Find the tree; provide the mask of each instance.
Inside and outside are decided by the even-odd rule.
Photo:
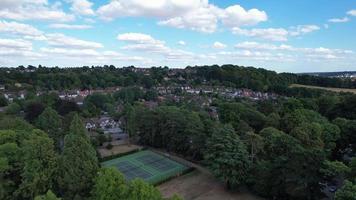
[[[98,160],[96,156],[96,151],[92,146],[90,142],[89,138],[83,125],[78,115],[74,115],[70,128],[70,133],[65,136],[63,152],[61,158],[60,171],[61,169],[61,176],[59,180],[60,188],[65,194],[67,198],[73,198],[76,196],[80,196],[84,197],[88,194],[92,185],[93,180],[97,172],[98,168]]]
[[[24,165],[22,175],[22,182],[19,190],[23,198],[28,198],[33,199],[37,195],[45,193],[48,190],[52,188],[55,179],[55,175],[57,168],[57,158],[54,149],[53,142],[45,133],[41,132],[34,132],[29,140],[24,141],[22,153],[23,155]]]
[[[278,129],[280,126],[280,121],[281,119],[278,113],[272,113],[268,115],[266,119],[266,122],[265,127],[273,127]]]
[[[61,198],[57,198],[57,196],[50,190],[49,189],[45,195],[36,196],[34,200],[61,200]]]
[[[49,137],[53,139],[55,147],[59,150],[61,147],[62,139],[63,135],[61,127],[62,127],[62,122],[61,118],[55,110],[49,107],[48,106],[38,118],[36,123],[38,127],[48,133]]]
[[[15,102],[10,104],[6,107],[7,108],[5,110],[6,114],[13,115],[18,114],[21,110],[21,108],[19,104]]]
[[[322,180],[319,170],[325,158],[324,153],[322,149],[314,148],[304,148],[300,141],[285,133],[274,128],[265,128],[259,133],[264,139],[264,148],[260,159],[252,169],[251,184],[254,190],[260,194],[271,198],[284,199],[306,199],[311,198],[316,195],[319,187],[318,183]]]
[[[253,164],[256,154],[263,150],[264,143],[263,139],[264,138],[257,134],[256,134],[253,132],[247,132],[246,137],[247,141],[246,139],[247,146],[251,147],[250,148],[250,155],[251,161]]]
[[[352,177],[356,179],[356,157],[353,157],[350,162],[349,165],[349,166],[351,170],[350,176],[352,179]]]
[[[213,133],[212,137],[208,139],[207,144],[207,148],[205,153],[204,158],[208,166],[216,177],[217,177],[223,181],[229,189],[233,189],[235,187],[245,183],[247,177],[247,173],[250,167],[250,162],[248,158],[248,153],[245,145],[241,141],[231,126],[225,125],[225,126],[218,128],[215,133]]]
[[[95,179],[95,183],[92,192],[91,192],[93,200],[126,200],[127,198],[128,187],[127,187],[124,176],[116,169],[114,168],[102,168]]]
[[[338,161],[331,161],[325,160],[321,169],[320,168],[320,172],[324,175],[325,178],[331,179],[337,177],[343,178],[351,172],[351,169],[343,163]]]
[[[162,200],[162,197],[159,191],[153,186],[148,183],[147,183],[140,179],[134,179],[134,180],[130,182],[129,186],[127,199],[130,200]]]
[[[25,112],[26,114],[25,119],[29,121],[30,122],[34,122],[40,114],[44,111],[45,107],[42,103],[34,101],[30,101],[32,102],[28,102],[25,108]]]
[[[6,98],[1,94],[0,95],[0,107],[3,107],[8,105],[8,102]]]
[[[349,181],[345,181],[345,183],[343,187],[338,190],[335,194],[335,200],[356,200],[356,184],[353,183]]]

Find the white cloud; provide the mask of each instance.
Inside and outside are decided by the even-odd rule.
[[[208,33],[212,33],[216,31],[217,27],[218,17],[216,13],[217,12],[217,8],[213,6],[210,6],[206,7],[202,7],[197,9],[193,12],[190,12],[182,16],[172,18],[158,22],[159,25],[163,25],[182,29],[188,29],[196,31]]]
[[[153,54],[161,56],[166,60],[183,61],[192,60],[199,57],[195,54],[191,52],[185,51],[178,49],[173,49],[167,46],[166,45],[164,41],[158,40],[149,35],[140,33],[125,33],[123,34],[119,34],[117,37],[118,40],[121,41],[128,43],[127,45],[122,47],[122,49],[127,50],[129,50],[137,52],[148,53],[148,56],[153,56],[150,54]]]
[[[335,23],[344,23],[349,21],[349,18],[347,17],[343,17],[345,18],[337,18],[329,19],[328,22]]]
[[[216,49],[223,49],[227,47],[227,45],[217,41],[213,43],[212,47]]]
[[[99,8],[97,12],[101,17],[105,19],[110,20],[120,17],[132,16],[136,16],[155,17],[161,19],[175,17],[183,15],[188,12],[204,6],[208,4],[208,0],[192,0],[188,1],[174,0],[149,0],[151,1],[143,0],[113,0],[108,4],[104,5]]]
[[[146,34],[138,33],[127,33],[123,34],[119,34],[117,38],[118,40],[128,42],[129,44],[123,47],[122,48],[122,49],[148,52],[160,53],[169,51],[169,48],[165,46],[165,42],[158,40],[155,39],[151,36]]]
[[[295,61],[295,58],[291,55],[289,55],[281,53],[277,53],[275,54],[268,52],[253,51],[247,50],[241,50],[243,51],[239,51],[227,52],[225,51],[217,53],[218,57],[224,57],[224,59],[228,59],[226,58],[233,59],[246,60],[250,62],[253,60],[266,62],[271,61],[286,62],[290,62]]]
[[[19,39],[0,39],[0,48],[14,49],[21,50],[32,50],[32,44],[31,42]]]
[[[351,16],[356,16],[356,10],[351,10],[346,13]]]
[[[276,45],[263,43],[251,42],[247,41],[245,42],[239,43],[235,45],[235,48],[240,49],[258,50],[293,50],[294,48],[288,45],[282,44],[278,46]]]
[[[315,31],[320,30],[320,27],[315,25],[297,25],[299,26],[290,27],[288,30],[283,28],[276,28],[256,29],[244,29],[237,27],[233,27],[231,31],[235,34],[240,35],[257,38],[274,41],[287,41],[289,36],[298,36],[307,34]]]
[[[83,57],[92,56],[99,56],[99,53],[96,51],[92,49],[77,49],[59,48],[40,48],[41,52],[49,54],[53,54],[65,56]]]
[[[4,20],[0,20],[0,32],[10,33],[12,34],[28,36],[41,36],[43,33],[31,25],[14,22],[9,22]]]
[[[255,25],[261,22],[267,21],[268,17],[266,13],[266,12],[255,9],[246,10],[242,7],[239,5],[235,5],[233,6],[227,7],[223,13],[222,20],[224,24],[231,27],[235,27]]]
[[[94,49],[103,48],[103,45],[99,43],[90,41],[87,41],[71,37],[65,35],[60,33],[56,33],[52,34],[48,34],[46,35],[48,44],[51,46],[58,48],[71,49],[89,49],[87,50]]]
[[[72,4],[72,7],[71,5],[70,10],[74,12],[75,14],[82,15],[94,15],[95,13],[92,8],[93,3],[87,0],[71,0]]]
[[[283,44],[279,45],[265,43],[249,42],[244,42],[234,45],[239,51],[233,53],[229,52],[233,55],[240,58],[248,58],[250,55],[252,60],[260,59],[258,60],[273,60],[279,58],[285,60],[296,60],[311,61],[315,62],[316,61],[320,62],[324,60],[336,60],[348,59],[355,56],[354,52],[349,50],[335,49],[331,49],[322,47],[316,48],[300,48],[287,45]],[[294,54],[286,54],[286,52],[291,52]],[[280,57],[279,55],[284,55]]]
[[[43,56],[39,53],[33,52],[32,43],[28,41],[20,39],[0,39],[0,56],[1,54],[0,61],[2,63],[6,63],[14,60],[14,57],[18,57],[20,58],[33,59],[38,58]]]
[[[54,3],[51,7],[46,0],[23,0],[17,1],[19,0],[14,0],[11,2],[8,0],[6,0],[5,3],[1,1],[0,6],[0,18],[18,20],[41,20],[64,21],[69,21],[74,20],[74,16],[66,13],[59,8],[59,3]]]
[[[186,44],[186,42],[181,40],[182,41],[178,41],[178,44],[182,46],[185,46]]]
[[[89,29],[93,27],[90,25],[83,25],[67,24],[52,24],[48,27],[58,29],[69,29],[76,30]]]
[[[258,29],[250,29],[252,30],[243,29],[236,27],[235,26],[232,30],[233,33],[238,35],[242,35],[244,36],[260,38],[268,40],[277,41],[286,41],[289,39],[287,39],[289,32],[286,30],[282,28],[278,28]]]
[[[293,27],[291,28],[290,35],[295,36],[297,36],[309,33],[320,30],[320,27],[315,25],[299,25],[295,27]]]
[[[159,19],[158,24],[178,28],[210,33],[215,32],[217,28],[220,19],[226,26],[238,26],[253,25],[267,20],[267,14],[263,11],[255,9],[246,10],[239,5],[231,6],[225,9],[221,8],[209,3],[209,0],[192,0],[188,1],[176,0],[153,0],[149,1],[145,0],[112,0],[109,4],[103,5],[97,11],[100,17],[107,20],[112,20],[119,17],[135,16],[152,17]]]

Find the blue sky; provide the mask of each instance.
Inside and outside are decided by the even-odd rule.
[[[216,0],[102,0],[0,0],[0,66],[37,65],[68,67],[91,65],[113,64],[119,67],[133,65],[138,67],[165,66],[182,68],[188,65],[225,64],[261,67],[281,72],[304,72],[356,70],[356,0],[298,0],[293,1],[277,0],[250,0],[238,1]]]

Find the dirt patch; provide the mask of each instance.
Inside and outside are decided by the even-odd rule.
[[[168,182],[162,184],[158,186],[159,191],[160,190],[164,197],[169,197],[175,194],[178,194],[186,200],[263,200],[243,189],[239,192],[233,192],[227,191],[221,183],[212,176],[201,171],[198,169],[190,173],[174,179]]]
[[[114,155],[121,154],[122,154],[136,150],[140,149],[143,147],[136,145],[132,144],[130,145],[121,145],[113,146],[113,148],[111,149],[107,149],[103,147],[98,149],[98,153],[99,152],[101,158],[103,158]]]
[[[307,85],[293,84],[289,87],[294,88],[298,87],[314,89],[319,89],[326,90],[334,92],[347,92],[351,93],[356,94],[356,89],[339,88],[335,88],[323,87],[313,86]]]
[[[183,159],[176,155],[170,154],[161,150],[153,149],[153,151],[167,155],[168,154],[170,158],[189,166],[193,167],[196,169],[192,172],[184,175],[171,180],[162,184],[157,187],[161,192],[165,198],[172,197],[175,193],[182,197],[186,200],[262,200],[264,199],[252,194],[247,190],[242,188],[239,192],[235,192],[227,191],[222,183],[215,178],[207,169],[197,164],[188,161]]]

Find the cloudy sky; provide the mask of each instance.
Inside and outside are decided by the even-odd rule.
[[[188,65],[221,64],[229,63],[239,65],[261,67],[282,72],[336,71],[345,70],[356,70],[356,0],[350,0],[207,0],[66,0],[0,0],[0,66],[36,65],[71,67],[76,66],[113,64],[119,67],[133,65],[140,67],[160,66],[183,67]]]

